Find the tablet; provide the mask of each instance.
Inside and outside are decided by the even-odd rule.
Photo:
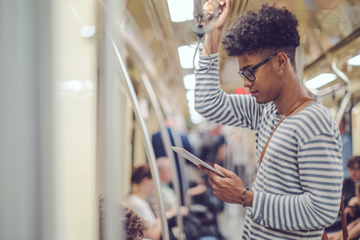
[[[171,147],[173,150],[197,166],[200,164],[201,165],[211,171],[215,173],[220,176],[225,178],[225,175],[220,172],[209,165],[195,156],[184,149],[183,148],[175,147]]]

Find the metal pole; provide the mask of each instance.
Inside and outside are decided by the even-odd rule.
[[[134,88],[131,80],[121,56],[115,43],[111,36],[108,34],[107,36],[109,41],[112,45],[113,51],[118,61],[119,66],[124,78],[125,83],[127,87],[126,91],[132,104],[134,112],[142,130],[142,135],[144,143],[147,156],[149,160],[149,164],[154,181],[158,207],[159,207],[160,216],[162,224],[162,236],[164,240],[170,240],[169,236],[168,225],[162,196],[161,191],[160,180],[156,162],[156,160],[152,145],[149,136],[145,122],[141,114],[140,108]]]
[[[105,37],[104,46],[104,76],[103,87],[99,87],[102,92],[103,93],[98,95],[103,97],[101,102],[104,110],[103,115],[104,120],[101,123],[104,130],[103,147],[104,151],[103,155],[105,164],[104,174],[105,184],[105,227],[104,231],[106,240],[115,240],[120,239],[123,235],[122,227],[119,222],[117,199],[117,192],[120,187],[117,183],[117,171],[116,144],[118,144],[116,130],[116,110],[115,106],[116,96],[116,91],[115,93],[117,67],[115,61],[114,63],[112,45]],[[117,24],[114,21],[113,16],[119,13],[123,1],[107,0],[98,2],[98,7],[102,6],[104,9],[108,9],[108,11],[104,11],[103,19],[105,24],[105,34],[111,32]]]
[[[351,98],[351,94],[350,91],[346,90],[345,95],[338,111],[336,118],[336,122],[339,124],[342,118],[346,108]],[[337,76],[344,81],[347,87],[348,89],[348,87],[351,83],[350,79],[348,78],[346,74],[341,71],[341,70],[337,68],[337,65],[338,59],[335,57],[332,62],[332,66],[331,64],[332,69]]]
[[[185,160],[182,156],[178,155],[181,176],[183,188],[182,188],[184,199],[185,205],[189,207],[190,205],[190,199],[188,195],[187,196],[187,191],[189,184],[189,175],[186,166]],[[174,118],[169,105],[168,102],[162,101],[160,101],[161,106],[164,112],[167,119],[171,119]],[[180,135],[175,131],[171,128],[169,129],[171,130],[174,140],[175,146],[178,147],[183,147],[183,146]],[[169,95],[164,86],[160,82],[156,82],[160,90],[163,94],[164,96],[168,96]]]
[[[178,154],[178,157],[180,169],[182,184],[183,188],[182,188],[184,200],[185,205],[188,206],[190,205],[189,200],[187,197],[187,191],[189,184],[189,175],[188,177],[187,170],[185,160],[182,156]],[[178,147],[183,147],[183,146],[180,134],[174,130],[170,128],[171,131],[174,139],[175,146]]]
[[[182,239],[183,231],[183,225],[182,216],[180,210],[181,196],[178,176],[174,154],[171,148],[171,143],[169,134],[167,130],[162,112],[160,106],[153,88],[150,81],[145,73],[141,73],[141,78],[149,97],[159,124],[162,141],[163,142],[166,153],[171,164],[172,179],[173,181],[174,189],[178,198],[179,207],[177,213],[177,224],[180,230],[180,234],[179,238]]]
[[[303,81],[304,63],[304,44],[300,44],[300,45],[296,50],[296,68],[297,74],[301,82]]]
[[[56,199],[54,195],[57,186],[54,181],[53,122],[54,111],[53,52],[51,31],[54,27],[51,9],[53,5],[53,1],[14,0],[10,1],[0,1],[1,20],[0,25],[1,32],[0,43],[0,162],[0,240],[32,240],[55,239],[55,205]]]

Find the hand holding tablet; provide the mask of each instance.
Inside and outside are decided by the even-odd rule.
[[[200,165],[215,173],[221,177],[225,178],[226,176],[206,163],[195,156],[184,149],[183,148],[175,147],[171,147],[173,150],[197,166]]]

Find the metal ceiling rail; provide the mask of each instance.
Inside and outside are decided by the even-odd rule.
[[[157,98],[155,92],[149,79],[146,73],[141,73],[141,78],[149,97],[151,103],[154,109],[157,120],[160,127],[160,131],[163,144],[167,155],[171,165],[172,179],[174,187],[178,200],[179,207],[177,213],[177,226],[179,227],[180,233],[177,237],[179,239],[184,239],[183,222],[182,216],[180,211],[181,197],[179,181],[177,169],[174,154],[171,148],[171,143],[169,133],[167,130],[162,112]],[[174,133],[173,136],[174,138]]]
[[[352,43],[353,41],[359,37],[360,37],[360,27],[359,27],[353,31],[350,35],[344,38],[338,43],[334,46],[325,52],[321,55],[315,60],[311,63],[306,66],[305,66],[304,70],[307,70],[312,67],[318,63],[322,60],[326,58],[327,55],[336,53],[340,50],[345,46]]]
[[[302,80],[303,84],[303,85],[306,89],[317,97],[320,97],[332,92],[334,92],[339,89],[344,85],[340,83],[338,83],[321,90],[314,89],[310,89],[306,86],[305,81],[305,79]],[[335,56],[332,62],[331,67],[333,71],[340,79],[344,81],[344,82],[347,87],[349,86],[351,82],[347,76],[339,69],[337,67],[338,60]],[[349,99],[346,101],[349,101],[351,99],[346,96],[345,95],[344,100]],[[346,91],[346,94],[350,94],[350,92]],[[344,110],[345,109],[347,104],[346,104],[343,109]],[[343,112],[341,115],[342,116]]]
[[[331,65],[332,69],[337,76],[344,81],[346,85],[350,85],[351,83],[349,79],[346,74],[344,74],[341,70],[337,68],[338,59],[335,57],[333,60]]]
[[[335,57],[333,60],[331,65],[332,69],[337,76],[345,82],[347,88],[345,93],[345,97],[344,97],[337,114],[336,118],[336,122],[339,124],[342,118],[346,108],[351,98],[351,94],[349,90],[348,92],[348,87],[351,83],[350,79],[349,79],[345,73],[344,73],[337,67],[338,59]]]
[[[162,236],[164,240],[170,240],[169,235],[168,225],[166,216],[164,204],[162,196],[161,191],[160,179],[157,167],[156,160],[152,144],[150,140],[146,125],[144,120],[142,116],[136,93],[135,92],[134,87],[131,80],[119,51],[113,39],[110,34],[106,34],[107,38],[111,42],[115,56],[117,60],[121,71],[123,75],[126,87],[126,92],[132,104],[133,109],[137,120],[142,130],[142,136],[145,147],[146,154],[149,160],[149,164],[152,175],[154,181],[156,196],[159,212],[159,217],[161,218],[162,228]]]

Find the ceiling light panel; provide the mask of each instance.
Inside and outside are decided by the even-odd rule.
[[[193,14],[194,8],[194,4],[193,0],[167,0],[170,16],[172,22],[183,22],[187,21],[192,20],[194,19]]]
[[[360,55],[358,55],[354,57],[348,60],[347,59],[347,64],[353,66],[360,66]]]
[[[323,73],[311,79],[306,82],[305,83],[305,84],[307,88],[316,89],[321,87],[335,80],[338,77],[334,74],[328,73]]]
[[[193,60],[196,49],[195,50],[196,46],[191,45],[192,47],[186,45],[178,47],[178,52],[180,60],[181,67],[185,69],[192,69],[193,67]],[[197,69],[198,65],[199,55],[199,51],[196,52],[195,61],[195,66]]]

